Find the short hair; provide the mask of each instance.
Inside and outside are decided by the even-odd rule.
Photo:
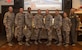
[[[28,7],[28,9],[31,9],[31,7]]]
[[[22,8],[24,7],[19,7]]]
[[[11,6],[9,6],[8,10],[10,7],[14,8]]]
[[[57,8],[55,11],[59,11]]]
[[[40,10],[42,9],[37,9]]]

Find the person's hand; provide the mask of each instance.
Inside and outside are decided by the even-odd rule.
[[[15,24],[15,27],[17,27],[17,24]]]
[[[42,26],[42,29],[44,29],[44,26]]]
[[[25,31],[27,28],[27,26],[24,26]]]
[[[76,30],[77,32],[79,28],[76,28]]]
[[[31,26],[27,26],[28,29],[32,29],[32,27]]]
[[[61,28],[57,28],[57,31],[61,30],[59,29]]]
[[[14,38],[17,38],[17,34],[13,35],[16,37]]]
[[[5,29],[6,28],[9,26],[5,25]]]
[[[50,28],[47,29],[50,31]]]
[[[39,29],[37,27],[34,28]]]

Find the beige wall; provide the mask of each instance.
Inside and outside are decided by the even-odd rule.
[[[80,0],[72,0],[72,7],[78,9],[81,5],[81,4]]]

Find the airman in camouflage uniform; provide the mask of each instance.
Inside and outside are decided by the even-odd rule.
[[[62,20],[62,16],[60,15],[58,10],[55,11],[54,22],[53,27],[56,32],[55,31],[56,35],[56,39],[58,44],[56,45],[60,46],[62,42],[62,36],[61,32]]]
[[[29,41],[31,39],[32,31],[32,26],[33,14],[31,13],[31,9],[32,8],[28,7],[28,11],[25,15],[25,22],[26,30],[24,34],[26,38],[26,45],[29,46],[30,46]]]
[[[63,33],[63,37],[65,45],[66,46],[68,46],[70,41],[70,38],[69,40],[70,36],[69,37],[70,33],[70,29],[72,24],[71,25],[71,20],[67,17],[67,13],[65,12],[64,11],[63,17],[64,17],[62,21],[62,27]]]
[[[72,46],[76,46],[75,45],[77,42],[77,31],[79,23],[78,17],[79,16],[74,13],[75,11],[75,9],[73,7],[70,11],[69,17],[71,20],[72,25],[71,28],[71,38]]]
[[[24,35],[23,34],[24,24],[25,26],[24,21],[24,19],[23,8],[20,8],[19,13],[16,14],[15,23],[16,28],[15,29],[15,37],[17,38],[19,46],[20,45],[24,44],[22,43],[22,39]]]
[[[48,42],[47,46],[51,45],[52,37],[52,32],[51,28],[52,24],[52,17],[53,19],[52,15],[49,14],[49,10],[47,8],[45,18],[45,26],[44,26],[47,31],[48,37]]]
[[[13,8],[11,7],[9,7],[9,11],[5,13],[3,22],[5,26],[6,32],[7,41],[9,46],[12,46],[11,40],[12,42],[13,36],[14,34],[12,29],[15,29],[13,28],[14,24],[14,20],[15,16],[13,12]]]
[[[35,44],[38,44],[37,41],[42,30],[43,26],[43,16],[41,15],[41,11],[42,10],[38,9],[38,15],[37,13],[34,17],[35,23],[34,21],[35,25]]]

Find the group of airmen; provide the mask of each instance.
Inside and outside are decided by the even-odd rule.
[[[9,46],[13,46],[12,40],[14,36],[17,40],[19,45],[23,45],[23,38],[25,35],[25,45],[30,46],[30,43],[28,42],[32,42],[30,40],[33,33],[34,39],[34,44],[38,45],[38,44],[43,42],[40,40],[42,35],[43,36],[45,36],[41,34],[45,34],[41,31],[44,30],[46,30],[47,39],[48,39],[46,43],[47,46],[50,46],[52,42],[52,31],[52,30],[56,31],[53,33],[56,35],[53,35],[55,37],[55,41],[54,44],[58,45],[56,46],[66,45],[64,46],[69,46],[70,42],[72,46],[76,46],[75,45],[77,42],[77,36],[78,22],[78,14],[77,16],[74,12],[75,10],[73,7],[70,11],[69,17],[65,11],[63,14],[63,16],[61,16],[58,10],[55,10],[54,16],[53,16],[50,14],[48,9],[46,10],[44,15],[42,14],[40,9],[37,10],[37,14],[35,15],[34,16],[31,12],[31,8],[29,6],[28,9],[27,13],[23,13],[23,8],[21,8],[19,9],[19,13],[16,14],[16,17],[13,11],[13,8],[11,7],[8,8],[9,11],[5,13],[3,21],[4,27],[5,25],[6,35],[7,41]]]

